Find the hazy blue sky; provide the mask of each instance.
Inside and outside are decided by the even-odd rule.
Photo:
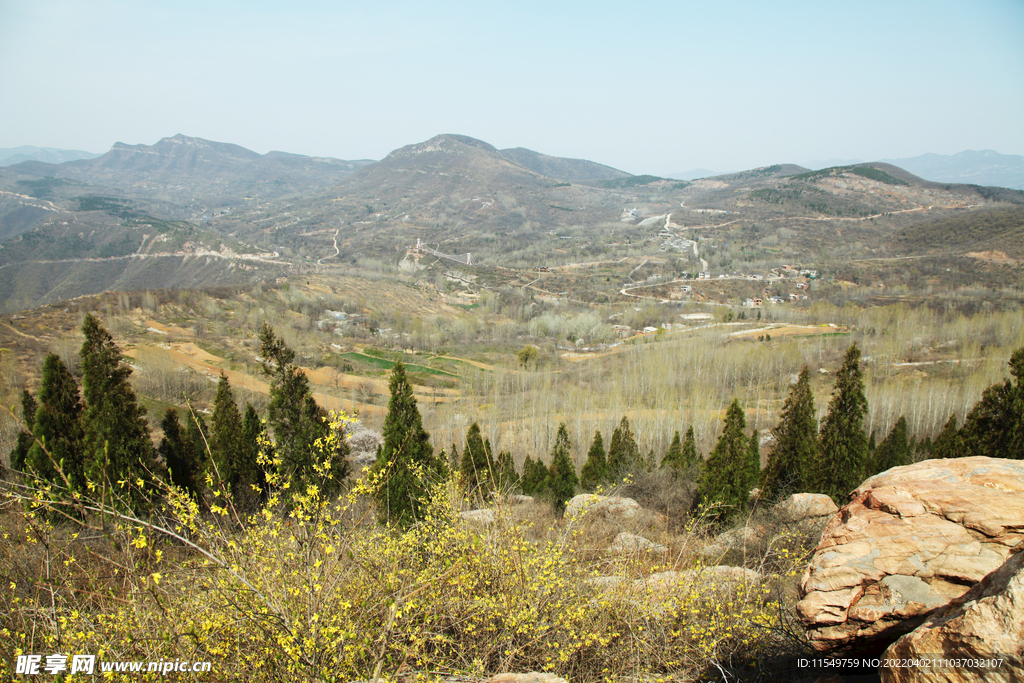
[[[635,173],[670,173],[701,167],[719,171],[835,157],[869,160],[988,148],[1007,154],[1024,154],[1024,0],[744,1],[518,2],[362,0],[268,2],[204,0],[0,0],[0,148],[26,144],[104,152],[116,141],[148,144],[177,133],[239,144],[260,152],[277,150],[350,159],[381,158],[395,148],[446,132],[467,134],[501,147],[523,146],[552,155],[587,158]]]

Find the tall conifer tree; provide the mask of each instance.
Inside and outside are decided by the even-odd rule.
[[[962,453],[963,446],[962,441],[957,424],[957,419],[955,414],[951,414],[947,422],[933,443],[931,453],[932,458],[942,459],[960,457]]]
[[[703,462],[700,457],[696,447],[695,434],[692,424],[687,431],[683,443],[683,449],[682,462],[687,469],[697,466],[699,467]]]
[[[995,458],[1024,459],[1024,347],[1013,352],[1009,364],[1014,381],[1007,379],[1001,384],[995,384],[986,389],[982,396],[969,413],[961,430],[962,452],[966,455],[986,456]]]
[[[42,369],[42,376],[37,409],[34,421],[34,439],[26,458],[26,469],[58,487],[63,488],[67,479],[71,491],[85,491],[84,437],[81,422],[83,409],[77,384],[59,356],[51,353],[45,357]],[[56,471],[59,465],[63,477]]]
[[[864,481],[868,464],[868,440],[864,430],[864,421],[868,408],[864,390],[864,380],[860,365],[860,350],[854,342],[849,348],[837,376],[827,415],[822,426],[817,468],[817,487],[820,492],[829,495],[839,504],[845,504],[847,495]]]
[[[378,516],[386,523],[408,526],[421,518],[423,509],[427,502],[431,487],[445,469],[440,459],[435,457],[412,391],[402,363],[398,360],[392,369],[389,381],[390,398],[384,424],[382,444],[374,467],[379,471],[387,468],[387,477],[376,493]]]
[[[585,490],[592,490],[608,480],[606,455],[600,431],[596,431],[585,462],[580,474],[580,486]]]
[[[719,516],[729,517],[745,510],[749,492],[747,475],[749,462],[750,442],[743,432],[746,426],[745,416],[737,398],[728,407],[722,434],[705,464],[704,474],[700,487],[700,495],[703,502],[720,504],[724,507]]]
[[[86,406],[83,422],[85,438],[86,477],[98,484],[106,480],[112,492],[137,514],[150,509],[158,489],[154,483],[160,475],[144,409],[140,406],[128,379],[132,371],[124,361],[120,350],[95,316],[86,314],[82,328],[85,338],[81,351],[83,375],[83,390]],[[126,501],[122,493],[127,489],[128,496]]]
[[[187,433],[182,431],[177,412],[174,407],[168,407],[161,422],[161,427],[164,433],[157,451],[165,461],[169,480],[172,484],[184,490],[196,500],[200,499],[204,484],[203,467],[194,445],[187,437]]]
[[[344,439],[338,441],[334,452],[317,455],[314,445],[318,439],[326,439],[330,432],[326,413],[317,405],[304,372],[295,362],[295,353],[265,322],[260,334],[261,355],[264,359],[263,370],[271,378],[269,416],[274,435],[275,450],[280,458],[282,473],[290,482],[290,492],[304,493],[308,486],[315,483],[323,494],[329,496],[337,492],[348,474],[347,443]],[[330,475],[323,481],[317,480],[314,457],[326,457],[330,465]]]
[[[21,471],[25,469],[26,458],[34,442],[33,431],[38,404],[35,398],[28,389],[23,389],[21,398],[22,414],[22,421],[24,428],[19,431],[16,443],[10,454],[10,465],[12,470]]]
[[[772,431],[773,445],[765,471],[762,494],[763,500],[772,501],[799,492],[809,492],[815,484],[811,481],[817,462],[818,440],[818,428],[813,395],[810,385],[808,369],[805,365],[783,406],[778,425]]]
[[[750,437],[745,463],[744,472],[745,481],[744,486],[748,493],[754,489],[759,485],[761,478],[760,437],[757,429],[754,429]]]
[[[618,479],[636,470],[641,464],[641,456],[630,426],[628,419],[625,415],[614,432],[609,446],[607,463],[610,479]]]
[[[474,422],[467,431],[466,440],[459,468],[463,483],[470,495],[484,499],[488,497],[493,488],[495,473],[489,446],[482,437],[478,423]]]
[[[574,496],[579,480],[571,455],[571,446],[564,421],[559,427],[551,457],[551,464],[549,470],[549,489],[554,510],[557,515],[561,515],[565,512],[566,503]]]
[[[876,474],[898,466],[909,465],[911,461],[911,448],[908,439],[906,419],[901,416],[888,435],[876,448],[873,460],[872,474]]]
[[[671,470],[675,474],[680,474],[685,470],[684,455],[682,442],[679,431],[675,431],[672,441],[661,462],[661,467]]]

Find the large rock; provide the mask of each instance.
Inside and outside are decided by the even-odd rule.
[[[933,611],[955,599],[1005,562],[1011,549],[1024,538],[1024,462],[979,457],[946,460],[932,460],[892,469],[870,478],[851,494],[851,500],[828,525],[801,582],[801,599],[796,608],[806,628],[811,646],[820,652],[843,647],[874,655],[904,634],[919,626]]]
[[[636,554],[642,552],[667,552],[667,547],[640,536],[623,531],[618,534],[613,541],[609,549],[612,553],[621,554]]]
[[[840,510],[829,496],[822,494],[798,493],[790,496],[776,505],[773,509],[776,517],[780,522],[788,524],[796,524],[809,521],[813,521],[831,517]]]
[[[473,524],[484,526],[492,525],[496,519],[495,513],[489,509],[477,509],[475,510],[459,512],[459,517],[463,520]]]
[[[579,518],[584,515],[590,518],[602,517],[609,520],[621,522],[631,519],[637,515],[641,508],[639,504],[633,499],[624,497],[609,497],[592,494],[581,494],[572,498],[566,505],[566,515],[571,518]]]
[[[902,637],[885,651],[884,659],[934,659],[938,656],[951,659],[982,660],[1004,659],[1001,665],[974,670],[939,667],[895,667],[881,670],[882,683],[997,682],[1024,681],[1024,552],[1019,548],[1005,563],[962,596],[936,611],[917,629]]]
[[[559,677],[554,674],[546,673],[531,672],[529,673],[506,673],[498,674],[487,679],[486,683],[566,683],[565,679]]]
[[[748,526],[742,526],[719,534],[712,543],[706,546],[699,551],[704,558],[711,560],[719,560],[732,550],[738,550],[745,551],[763,542],[766,531],[763,526],[752,527]]]

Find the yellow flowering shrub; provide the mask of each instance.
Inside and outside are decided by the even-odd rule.
[[[495,523],[483,526],[459,518],[464,502],[454,482],[436,483],[423,518],[406,531],[379,526],[367,503],[389,472],[364,472],[345,497],[328,501],[317,483],[282,498],[283,481],[271,474],[272,494],[264,509],[242,520],[222,492],[204,509],[178,489],[168,489],[162,515],[141,521],[94,510],[79,525],[58,524],[38,510],[47,506],[45,496],[29,501],[14,488],[5,492],[0,566],[7,581],[0,591],[0,651],[18,653],[83,653],[109,660],[173,660],[212,661],[212,673],[195,675],[195,680],[312,681],[392,680],[402,671],[484,673],[543,670],[577,681],[683,678],[717,663],[737,663],[755,658],[772,645],[781,610],[764,581],[726,582],[707,572],[685,552],[649,559],[637,555],[612,562],[595,559],[577,520],[548,521],[551,529],[538,540],[528,521],[517,520],[509,507],[497,505]],[[317,478],[329,477],[330,442],[317,443]],[[676,571],[674,583],[635,580],[653,573]],[[352,419],[335,414],[334,439]],[[0,661],[0,676],[11,678],[12,657]],[[133,674],[129,680],[166,680],[158,674]],[[623,578],[616,582],[598,578],[610,569]]]

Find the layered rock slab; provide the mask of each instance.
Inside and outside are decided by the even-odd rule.
[[[1024,552],[1019,548],[1005,563],[959,598],[932,613],[926,621],[911,633],[903,636],[886,650],[883,659],[890,660],[932,661],[945,658],[939,667],[896,667],[880,670],[882,683],[967,683],[1024,681]]]
[[[878,652],[898,637],[916,628],[929,614],[966,593],[968,589],[1004,563],[1013,547],[1024,539],[1024,462],[980,457],[945,460],[932,460],[892,469],[868,479],[852,493],[850,502],[829,522],[802,581],[797,611],[805,626],[811,646],[820,652],[848,646],[866,652]]]

